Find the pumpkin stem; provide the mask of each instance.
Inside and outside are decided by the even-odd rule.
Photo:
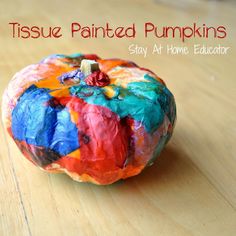
[[[85,77],[86,77],[93,73],[93,72],[101,70],[99,68],[99,64],[94,60],[83,59],[81,62],[81,65],[80,70],[84,73]]]

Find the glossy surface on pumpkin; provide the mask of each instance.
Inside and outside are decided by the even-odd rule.
[[[54,172],[65,172],[75,180],[92,182],[98,184],[109,184],[121,179],[136,175],[142,171],[144,167],[152,163],[169,139],[172,133],[176,115],[176,111],[174,97],[166,87],[163,81],[152,72],[146,69],[138,67],[134,62],[117,59],[101,59],[95,55],[74,54],[69,56],[61,55],[49,56],[39,63],[26,67],[15,75],[5,92],[3,100],[3,118],[9,132],[24,155],[36,165],[47,171]],[[96,60],[102,73],[107,77],[103,81],[101,75],[95,75],[102,80],[93,82],[97,78],[81,79],[73,83],[61,83],[68,78],[73,80],[83,59],[89,59]]]

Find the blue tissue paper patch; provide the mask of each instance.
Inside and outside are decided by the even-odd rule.
[[[60,105],[51,106],[50,102],[53,98],[49,93],[49,89],[38,88],[34,85],[33,85],[27,89],[19,99],[17,104],[12,113],[12,131],[14,138],[20,141],[24,141],[29,144],[37,146],[40,146],[51,149],[62,156],[66,155],[80,147],[78,137],[78,130],[75,124],[71,120],[69,112],[67,108]]]

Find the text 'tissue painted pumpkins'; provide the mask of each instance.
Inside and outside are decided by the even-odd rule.
[[[44,170],[50,172],[64,172],[77,181],[90,182],[97,184],[110,184],[120,179],[124,179],[139,174],[147,166],[152,164],[170,138],[173,131],[176,115],[176,108],[174,98],[161,79],[150,70],[141,68],[132,62],[119,59],[102,59],[95,55],[74,54],[69,56],[63,55],[53,55],[44,59],[39,63],[28,66],[16,74],[10,82],[4,94],[2,106],[4,123],[9,133],[27,159]]]

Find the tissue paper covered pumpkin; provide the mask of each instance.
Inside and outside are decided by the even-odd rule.
[[[90,182],[98,184],[107,184],[139,174],[146,166],[151,165],[171,137],[176,116],[176,110],[174,98],[161,79],[150,70],[141,68],[132,62],[119,59],[102,59],[95,55],[74,54],[69,56],[63,55],[52,55],[35,64],[26,67],[16,74],[10,82],[3,96],[3,120],[8,131],[25,157],[38,167],[49,172],[64,172],[75,180],[83,182]]]

